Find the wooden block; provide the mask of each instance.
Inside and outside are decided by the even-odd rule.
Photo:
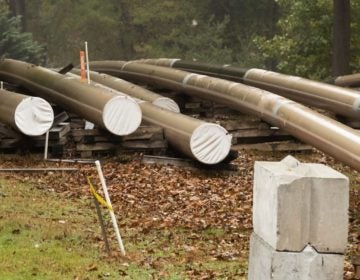
[[[73,129],[71,132],[72,136],[76,137],[79,136],[83,136],[88,135],[97,136],[102,134],[102,131],[99,129],[93,129],[89,130],[81,129]]]
[[[307,151],[312,150],[312,146],[298,142],[288,141],[280,141],[276,142],[270,142],[251,144],[243,144],[233,145],[232,148],[233,149],[238,151],[243,150],[249,150],[270,151]]]
[[[0,125],[0,134],[4,135],[6,139],[7,138],[21,139],[23,136],[19,133],[18,132],[13,130],[9,128],[4,125]]]
[[[86,144],[79,143],[77,144],[76,145],[76,150],[79,151],[99,151],[112,150],[116,148],[116,145],[112,143],[104,143]]]
[[[60,123],[59,122],[58,126],[50,130],[49,138],[52,139],[58,139],[62,138],[68,134],[70,132],[71,128],[70,123],[64,122]]]
[[[80,152],[80,157],[83,158],[92,158],[92,151],[84,151]]]
[[[164,138],[163,133],[163,128],[156,126],[140,126],[135,132],[129,135],[121,137],[124,140],[122,141],[134,140],[138,140],[153,139],[153,137],[157,135],[159,136],[160,134],[160,138]]]
[[[65,137],[70,131],[71,129],[70,123],[60,123],[55,127],[51,128],[49,131],[49,139],[52,140],[58,140]],[[46,136],[44,135],[40,135],[42,136],[34,137],[33,138],[33,139],[43,141],[45,141]]]
[[[63,138],[55,140],[49,139],[48,146],[51,147],[57,145],[65,145],[67,143],[67,139],[68,138],[64,137]],[[31,142],[34,147],[44,147],[45,145],[45,139],[35,139],[33,138]]]
[[[6,149],[13,148],[17,147],[20,140],[21,139],[1,139],[0,142],[0,148],[2,149]]]
[[[234,120],[220,121],[220,125],[230,132],[242,129],[268,129],[271,127],[267,123],[261,122],[260,119],[256,120],[252,119],[254,120],[249,119],[251,120]]]
[[[69,115],[64,111],[59,114],[58,114],[54,117],[53,126],[54,127],[63,122],[64,122],[69,119]]]
[[[232,134],[234,138],[253,138],[262,137],[281,136],[288,136],[290,135],[286,132],[282,130],[276,129],[242,129],[244,130],[240,130],[232,131],[231,134]]]
[[[64,152],[64,145],[62,145],[56,144],[58,145],[54,145],[50,147],[51,149],[51,154],[54,155],[62,155]]]
[[[166,148],[167,146],[167,142],[165,141],[160,140],[157,140],[153,141],[128,141],[122,142],[119,146],[124,148],[133,149],[155,149]]]

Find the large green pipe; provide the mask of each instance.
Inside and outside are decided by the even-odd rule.
[[[47,132],[52,126],[54,118],[54,114],[51,106],[48,102],[41,98],[28,96],[0,89],[0,122],[8,125],[28,136],[38,136]]]
[[[142,118],[149,123],[162,127],[164,130],[165,137],[172,146],[186,155],[199,161],[206,164],[217,164],[226,158],[230,151],[231,145],[231,137],[224,128],[219,125],[202,121],[170,110],[168,105],[173,103],[166,100],[164,108],[149,102],[152,99],[154,103],[162,97],[152,92],[141,87],[128,82],[105,74],[101,74],[91,71],[90,74],[91,81],[96,82],[94,86],[109,87],[114,92],[118,94],[130,94],[134,96],[141,96],[143,100],[136,99],[142,111]],[[173,109],[173,104],[169,107]],[[77,70],[73,72],[79,73]]]
[[[91,68],[97,71],[106,73],[141,82],[164,87],[177,91],[182,91],[197,97],[211,100],[215,102],[227,105],[231,108],[258,116],[268,122],[283,129],[304,142],[308,143],[360,171],[360,135],[354,130],[336,121],[322,115],[308,108],[288,99],[269,92],[245,85],[220,79],[173,69],[162,67],[131,62],[111,61],[91,62]]]
[[[190,62],[177,59],[146,59],[137,61],[142,63],[176,68],[188,71],[217,77],[234,81],[242,82],[246,84],[270,91],[295,101],[308,105],[328,110],[344,116],[356,119],[360,119],[360,95],[358,91],[344,88],[307,79],[254,68],[248,69],[233,67],[226,65],[214,65],[196,62]]]
[[[85,83],[80,83],[73,79],[42,67],[11,59],[0,60],[0,77],[4,80],[18,84],[28,89],[43,98],[61,106],[98,125],[106,129],[116,135],[127,135],[135,131],[141,123],[141,110],[134,100],[125,96],[119,96],[108,91],[94,87]]]

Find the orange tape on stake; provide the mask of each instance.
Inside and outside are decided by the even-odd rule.
[[[85,61],[85,53],[84,51],[80,51],[80,60],[81,76],[81,81],[85,81],[86,79]]]

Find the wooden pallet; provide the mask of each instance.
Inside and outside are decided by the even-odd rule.
[[[135,132],[127,136],[122,136],[122,137],[113,135],[106,131],[96,128],[91,130],[79,129],[74,129],[71,131],[72,137],[76,145],[76,150],[80,155],[82,157],[90,157],[96,154],[111,154],[115,153],[117,154],[130,151],[147,152],[152,154],[158,151],[162,151],[167,148],[167,142],[164,137],[163,129],[156,126],[144,126],[139,127]]]

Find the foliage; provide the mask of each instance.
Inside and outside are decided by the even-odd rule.
[[[331,51],[331,36],[332,8],[330,0],[308,0],[304,1],[294,0],[279,0],[278,2],[282,10],[282,16],[278,22],[278,27],[280,32],[270,39],[258,37],[256,41],[263,54],[265,59],[270,57],[274,58],[278,61],[277,68],[281,72],[314,78],[323,78],[330,75]]]
[[[331,76],[332,37],[333,11],[332,0],[277,0],[281,8],[282,15],[278,22],[278,27],[279,31],[273,38],[269,39],[259,36],[255,40],[263,55],[264,59],[274,58],[277,62],[277,70],[285,73],[317,79],[324,79]],[[352,63],[353,67],[357,64],[360,58],[359,53],[359,28],[358,23],[360,18],[358,11],[360,7],[358,1],[352,1],[352,9],[353,13],[352,22]]]
[[[22,60],[32,63],[40,63],[44,61],[44,50],[42,46],[38,43],[33,40],[31,33],[21,32],[21,17],[10,17],[9,11],[6,8],[6,6],[1,5],[2,2],[0,1],[0,58],[10,58]]]
[[[354,73],[355,72],[360,72],[360,1],[351,1],[351,16],[352,20],[351,25],[351,42],[350,65],[352,68]]]
[[[137,37],[139,40],[134,46],[138,56],[157,57],[180,57],[184,59],[193,59],[212,62],[231,62],[232,58],[232,51],[224,44],[224,35],[229,21],[228,17],[217,21],[214,16],[209,16],[205,7],[200,2],[195,5],[193,1],[185,0],[180,1],[149,1],[144,5],[136,5],[133,9],[133,15],[132,24],[138,32]]]
[[[275,0],[256,0],[258,1],[248,0],[239,1],[237,0],[222,0],[224,1],[211,0],[209,3],[210,9],[218,20],[224,19],[225,17],[229,17],[229,22],[223,34],[223,39],[225,43],[233,52],[233,63],[241,65],[243,67],[263,67],[272,68],[270,60],[268,64],[263,58],[258,47],[253,40],[254,36],[262,36],[266,38],[273,36],[276,30],[276,23],[279,16],[278,6]]]
[[[184,59],[208,62],[237,64],[243,67],[261,67],[316,79],[323,79],[330,76],[332,48],[332,29],[333,19],[332,0],[225,0],[221,1],[213,0],[166,0],[162,1],[152,0],[111,0],[107,1],[95,0],[51,0],[33,0],[26,2],[26,30],[33,32],[35,38],[46,46],[49,66],[57,66],[78,61],[78,51],[84,48],[84,41],[89,41],[90,60],[119,59],[125,60],[147,57],[178,57]],[[360,1],[351,1],[352,13],[351,65],[354,72],[360,69]]]
[[[145,1],[141,0],[103,1],[98,0],[80,1],[65,0],[57,1],[35,0],[27,2],[26,13],[26,19],[27,29],[32,31],[37,39],[47,46],[49,64],[56,65],[78,60],[78,50],[82,48],[85,40],[89,41],[90,59],[128,59],[163,56],[222,63],[236,63],[259,66],[263,65],[259,58],[258,50],[251,39],[253,33],[268,36],[272,34],[275,20],[268,16],[267,10],[275,4],[274,0],[263,0],[256,2],[248,0],[244,1],[226,0],[222,1],[206,0],[195,1],[187,0]]]
[[[27,11],[27,28],[33,32],[35,37],[46,46],[48,54],[49,62],[51,66],[65,64],[72,61],[75,63],[79,60],[79,51],[84,49],[84,42],[89,41],[90,57],[102,57],[102,59],[113,58],[115,53],[121,53],[117,50],[118,38],[117,34],[113,32],[117,27],[117,21],[115,12],[112,6],[106,1],[91,0],[87,1],[82,0],[75,3],[71,0],[54,1],[38,0],[28,2]]]

